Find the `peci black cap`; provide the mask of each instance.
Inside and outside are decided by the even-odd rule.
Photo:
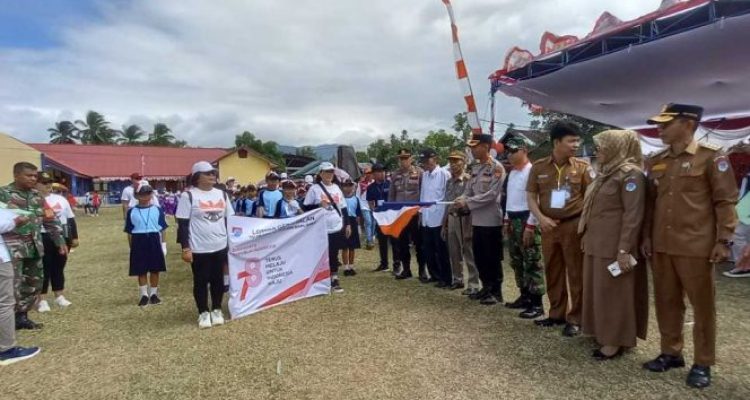
[[[647,123],[651,125],[655,125],[669,122],[677,118],[682,118],[691,119],[700,122],[702,118],[704,110],[703,107],[695,105],[680,104],[674,103],[670,103],[663,106],[659,114],[648,119]]]
[[[372,167],[372,171],[375,172],[380,172],[385,171],[385,168],[383,164],[379,163],[375,163]]]
[[[432,148],[427,147],[423,149],[420,153],[420,158],[421,160],[425,160],[430,158],[435,157],[438,155],[436,151]]]

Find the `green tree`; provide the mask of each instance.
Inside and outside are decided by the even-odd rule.
[[[171,134],[171,130],[165,123],[156,123],[153,128],[153,132],[149,134],[147,143],[152,146],[171,146],[176,138]]]
[[[369,157],[367,152],[357,151],[356,152],[356,156],[357,162],[362,163],[370,163],[371,161],[370,157]]]
[[[174,147],[182,148],[187,147],[187,142],[184,140],[177,140],[171,145]]]
[[[241,134],[235,136],[235,148],[245,147],[250,148],[262,154],[277,164],[280,171],[286,170],[286,166],[283,154],[279,151],[277,142],[272,141],[264,142],[256,137],[252,132],[245,131]]]
[[[309,157],[315,159],[319,158],[318,157],[313,147],[311,146],[305,146],[298,148],[295,150],[295,154],[299,156]]]
[[[467,113],[463,112],[454,115],[454,124],[452,127],[455,132],[462,138],[464,143],[469,140],[472,134],[472,130],[468,122]]]
[[[142,144],[141,139],[146,133],[137,125],[133,124],[128,126],[124,126],[121,132],[120,137],[116,139],[116,142],[121,145],[133,145]]]
[[[75,124],[80,126],[80,139],[83,144],[112,144],[115,142],[115,138],[119,135],[119,131],[111,129],[109,126],[110,122],[105,119],[103,115],[95,111],[88,111],[84,120],[76,120]]]
[[[55,127],[47,129],[50,134],[50,143],[57,144],[75,144],[77,139],[79,138],[78,134],[79,132],[78,128],[70,121],[61,121],[55,123]]]
[[[465,146],[465,141],[460,137],[455,134],[449,133],[442,129],[435,131],[429,131],[423,142],[424,146],[434,148],[439,155],[441,162],[446,162],[450,151],[455,149],[462,150]]]
[[[368,145],[367,154],[370,160],[375,160],[381,163],[388,169],[394,169],[398,166],[397,155],[400,149],[408,149],[412,154],[416,154],[422,148],[422,144],[418,139],[410,138],[407,130],[402,130],[400,135],[391,134],[388,141],[380,139]]]

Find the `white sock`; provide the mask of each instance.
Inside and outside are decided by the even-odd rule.
[[[223,282],[225,286],[228,285],[229,285],[229,275],[224,275],[223,278]]]
[[[149,297],[153,295],[156,295],[158,291],[158,287],[152,287],[150,288],[149,289]]]
[[[147,284],[142,286],[139,286],[140,295],[143,296],[147,296],[148,288]]]

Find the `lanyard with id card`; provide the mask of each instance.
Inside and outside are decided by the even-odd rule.
[[[567,201],[570,197],[570,188],[567,182],[567,175],[566,178],[566,184],[563,186],[560,185],[561,176],[565,169],[564,165],[561,169],[555,165],[555,167],[557,170],[557,189],[552,190],[550,201],[550,209],[560,209],[564,208]]]

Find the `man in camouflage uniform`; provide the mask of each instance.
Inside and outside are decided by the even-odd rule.
[[[453,278],[452,290],[463,289],[465,284],[468,288],[461,293],[465,295],[475,295],[479,290],[479,281],[472,248],[472,233],[471,214],[469,210],[452,205],[447,208],[444,218],[442,235],[448,244]],[[447,183],[445,201],[451,202],[463,195],[466,186],[471,176],[465,172],[466,156],[463,152],[456,150],[449,154],[451,178]],[[464,283],[464,263],[469,275]]]
[[[400,168],[392,174],[392,181],[388,197],[388,202],[418,202],[420,198],[420,187],[423,170],[416,166],[412,165],[413,159],[409,149],[401,149],[398,154]],[[407,279],[412,277],[410,265],[411,257],[409,248],[410,242],[414,244],[419,270],[420,281],[424,283],[436,280],[428,280],[425,266],[426,262],[422,248],[422,241],[419,229],[419,216],[415,215],[397,240],[398,255],[402,268],[400,273],[396,275],[396,279]]]
[[[30,218],[29,222],[3,235],[4,240],[10,252],[15,272],[16,310],[16,329],[38,329],[42,326],[28,319],[27,313],[35,304],[43,282],[43,272],[42,259],[44,252],[41,232],[43,228],[48,232],[58,248],[60,254],[67,255],[67,249],[62,232],[62,226],[52,210],[46,204],[43,197],[39,194],[35,188],[37,180],[37,167],[30,163],[22,162],[14,165],[14,182],[7,186],[0,188],[0,201],[9,209],[16,209]]]
[[[505,142],[505,146],[509,161],[513,167],[508,176],[506,183],[506,207],[504,223],[505,235],[508,239],[510,260],[515,274],[516,284],[520,291],[520,297],[513,302],[506,303],[506,307],[513,309],[521,309],[520,318],[533,319],[544,315],[542,298],[545,292],[543,269],[540,263],[541,255],[541,236],[536,218],[530,213],[527,200],[526,187],[532,165],[528,158],[526,142],[521,138],[513,136]]]

